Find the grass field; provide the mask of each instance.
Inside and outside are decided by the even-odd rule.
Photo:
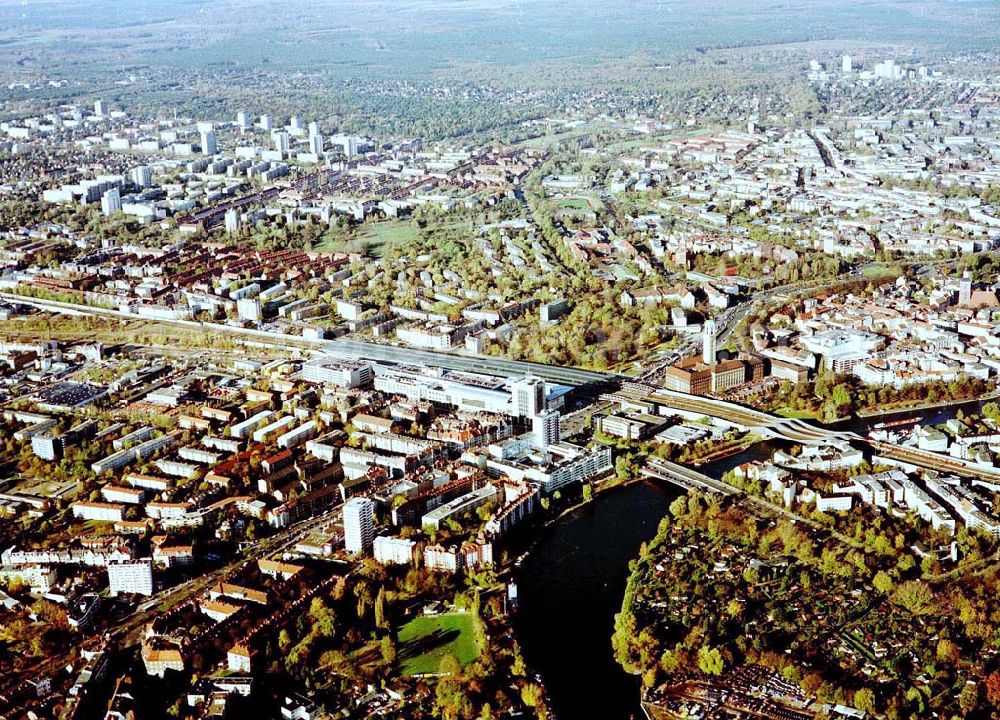
[[[546,134],[525,140],[517,144],[531,148],[548,148],[553,146],[564,140],[568,140],[586,135],[597,130],[603,126],[595,125],[585,125],[560,133]]]
[[[418,675],[438,672],[442,659],[450,654],[456,657],[463,667],[475,660],[478,654],[473,631],[472,617],[467,614],[452,613],[436,616],[418,616],[400,628],[397,637],[399,652],[400,671],[404,675]]]
[[[329,238],[318,244],[314,249],[325,252],[347,252],[360,250],[361,242],[365,244],[369,253],[378,259],[384,255],[384,248],[390,244],[407,244],[420,240],[420,234],[415,224],[408,220],[391,220],[377,223],[366,223],[360,226],[356,234],[348,239],[340,240]]]
[[[885,265],[878,264],[880,265],[871,265],[865,266],[862,270],[862,275],[869,278],[887,276],[898,276],[902,274],[902,270],[899,266]]]
[[[820,417],[820,413],[818,411],[787,408],[776,409],[775,414],[781,417],[796,419],[816,419]]]
[[[6,337],[28,340],[37,338],[48,339],[57,333],[60,338],[69,340],[78,339],[96,340],[109,344],[140,342],[151,345],[184,346],[202,346],[211,347],[220,345],[218,334],[196,328],[160,324],[154,321],[133,320],[99,317],[42,314],[14,318],[5,324]]]
[[[567,209],[580,210],[586,211],[591,209],[591,204],[586,198],[569,198],[558,201],[558,207]]]
[[[358,239],[369,242],[372,253],[380,255],[383,247],[388,244],[402,244],[414,242],[420,239],[420,234],[415,225],[409,221],[389,221],[364,225]]]

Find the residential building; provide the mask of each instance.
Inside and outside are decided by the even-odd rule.
[[[413,560],[415,542],[408,539],[385,536],[379,536],[374,539],[373,547],[375,560],[382,564],[410,564]]]
[[[370,499],[362,497],[355,497],[348,500],[343,506],[343,515],[345,543],[345,550],[349,553],[366,555],[371,552],[374,540],[374,504]]]
[[[153,570],[153,563],[151,558],[128,562],[110,563],[107,567],[110,595],[115,596],[121,593],[149,596],[154,593]]]

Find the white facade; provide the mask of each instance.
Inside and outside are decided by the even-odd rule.
[[[144,595],[148,596],[153,594],[153,567],[151,558],[132,562],[108,564],[109,593],[114,596],[120,593]]]
[[[532,434],[535,445],[540,448],[544,448],[559,443],[561,436],[561,417],[559,411],[545,411],[532,418]]]
[[[283,448],[293,448],[306,442],[317,435],[318,426],[314,421],[309,421],[279,436],[276,442],[278,447]]]
[[[288,133],[283,131],[279,131],[272,134],[275,150],[283,155],[288,153],[290,148],[290,137]]]
[[[829,496],[825,497],[816,492],[816,509],[820,512],[846,511],[851,510],[853,503],[853,498],[851,495],[835,496]]]
[[[373,547],[375,561],[384,564],[408,564],[412,562],[415,546],[415,542],[411,540],[386,536],[380,536],[374,539]]]
[[[319,357],[304,363],[301,370],[301,376],[304,381],[321,384],[327,384],[351,388],[366,385],[372,382],[374,375],[371,364],[366,362],[326,357]]]
[[[463,410],[511,414],[512,394],[507,381],[490,376],[419,366],[397,366],[374,365],[374,388],[382,392],[404,396],[412,402],[427,401],[454,406]]]
[[[294,417],[290,416],[284,416],[253,432],[253,438],[254,442],[264,442],[273,435],[280,434],[289,429],[296,421]]]
[[[605,447],[589,451],[576,449],[564,443],[548,448],[548,453],[537,453],[548,457],[522,458],[524,448],[514,447],[512,456],[507,454],[502,445],[490,445],[490,455],[487,459],[487,472],[494,477],[505,475],[514,482],[536,483],[544,494],[548,495],[568,485],[598,477],[612,470],[613,466],[610,448]],[[516,446],[516,442],[508,441],[507,446]]]
[[[130,170],[130,180],[136,185],[142,188],[149,188],[152,184],[152,174],[151,169],[147,166],[140,166]]]
[[[347,501],[343,508],[343,518],[345,534],[345,548],[348,553],[367,554],[372,550],[374,539],[374,503],[367,498],[355,497]]]
[[[703,329],[703,362],[710,366],[716,363],[717,350],[716,327],[714,320],[710,319],[705,322]]]
[[[234,209],[230,209],[225,213],[224,220],[225,231],[228,233],[234,233],[239,230],[241,223],[241,216],[238,210]]]
[[[242,298],[237,301],[237,312],[239,319],[251,322],[259,322],[262,318],[262,307],[259,300],[255,298]]]
[[[200,143],[203,155],[215,155],[218,151],[217,140],[214,131],[210,130],[201,132]]]
[[[432,545],[425,548],[424,553],[424,564],[426,569],[431,570],[439,570],[454,573],[458,572],[462,569],[464,557],[457,547],[447,548],[440,545]]]
[[[262,411],[247,419],[230,427],[230,435],[235,438],[244,439],[248,437],[255,428],[259,427],[268,421],[273,415],[273,411]]]
[[[72,508],[74,516],[81,519],[88,520],[110,522],[119,522],[123,520],[124,516],[124,507],[119,504],[88,502],[78,502],[73,504]]]
[[[122,206],[120,192],[119,188],[115,187],[104,192],[101,197],[101,202],[102,214],[107,216],[120,211]]]
[[[528,377],[517,381],[512,384],[512,414],[518,417],[527,418],[533,418],[541,414],[545,408],[545,392],[544,383],[541,379]]]

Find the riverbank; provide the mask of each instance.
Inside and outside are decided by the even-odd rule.
[[[534,533],[528,543],[518,555],[516,559],[501,568],[501,573],[512,572],[533,552],[541,540],[542,532],[550,529],[571,514],[595,502],[601,497],[617,489],[627,487],[641,481],[643,478],[635,477],[610,485],[602,484],[595,492],[591,499],[581,499],[573,504],[561,509],[558,513],[548,518],[535,528],[539,531]]]
[[[888,407],[875,410],[867,410],[857,411],[856,416],[860,419],[867,419],[890,415],[903,414],[909,412],[917,412],[934,410],[986,402],[1000,398],[1000,392],[995,392],[979,398],[974,398],[959,400],[946,400],[938,402]]]
[[[735,444],[722,447],[705,454],[705,455],[686,462],[686,463],[699,468],[703,466],[741,453],[765,439],[761,436],[756,435],[752,435]]]
[[[626,672],[615,660],[611,642],[615,614],[621,611],[628,594],[629,562],[637,558],[643,542],[652,538],[673,499],[684,493],[673,485],[645,482],[640,476],[621,481],[614,477],[595,487],[592,499],[577,501],[559,510],[534,530],[512,571],[519,588],[519,610],[513,624],[527,664],[540,675],[556,718],[568,720],[651,718],[650,707],[644,706],[639,677]],[[717,478],[736,465],[768,457],[781,442],[765,439],[731,454],[728,450],[710,461],[704,458],[700,471]],[[929,412],[937,419],[950,415],[949,408],[969,406],[991,399],[942,402],[922,411],[911,407],[898,409],[895,414]],[[870,420],[856,417],[821,426],[867,433]]]
[[[622,480],[618,480],[609,478],[597,485],[590,485],[594,494],[589,500],[584,498],[562,510],[558,514],[544,523],[542,527],[548,527],[573,512],[592,503],[602,496],[619,489],[628,487],[642,481],[644,479],[638,476]]]

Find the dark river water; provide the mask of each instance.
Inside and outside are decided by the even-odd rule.
[[[672,501],[681,491],[671,485],[646,482],[611,491],[560,519],[557,523],[543,531],[538,543],[514,574],[519,586],[520,608],[515,618],[515,628],[529,666],[541,674],[558,720],[627,720],[641,717],[638,678],[626,674],[614,660],[610,643],[614,614],[619,610],[628,574],[628,562],[637,556],[641,543],[651,538]],[[866,434],[870,425],[880,421],[919,416],[936,425],[954,416],[958,405],[949,408],[892,414],[882,418],[846,421],[834,427]],[[732,467],[748,461],[769,458],[776,445],[763,442],[743,452],[700,468],[703,473],[719,478]],[[978,411],[976,402],[961,405],[967,414]]]
[[[518,581],[520,608],[515,618],[515,628],[529,666],[541,674],[558,720],[626,720],[640,717],[638,679],[625,673],[612,657],[611,642],[614,614],[619,610],[628,574],[628,561],[636,556],[642,542],[651,538],[670,503],[681,491],[671,486],[642,483],[612,491],[568,515],[548,529],[515,576]]]

